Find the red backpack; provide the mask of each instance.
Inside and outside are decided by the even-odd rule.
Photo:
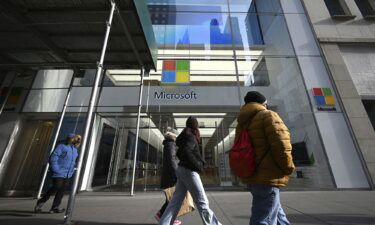
[[[247,129],[243,129],[245,130],[242,130],[238,138],[236,139],[234,144],[229,154],[229,160],[230,166],[234,174],[239,177],[248,177],[252,176],[254,172],[256,167],[255,156],[254,148],[253,148],[251,140],[250,135]]]

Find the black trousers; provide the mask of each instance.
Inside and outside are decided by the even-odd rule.
[[[65,188],[69,183],[70,179],[66,178],[52,178],[53,182],[53,184],[51,188],[45,193],[43,195],[41,199],[39,200],[38,200],[37,204],[41,204],[47,202],[51,196],[55,194],[55,197],[51,208],[53,209],[58,208],[61,203],[62,199],[64,194]]]
[[[166,198],[165,202],[159,211],[160,212],[160,216],[162,216],[163,215],[166,208],[167,208],[169,202]]]

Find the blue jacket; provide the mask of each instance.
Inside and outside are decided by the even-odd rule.
[[[76,162],[76,158],[78,157],[78,153],[77,148],[72,145],[59,144],[53,152],[50,158],[50,162],[52,174],[52,177],[57,178],[71,178],[73,175]]]

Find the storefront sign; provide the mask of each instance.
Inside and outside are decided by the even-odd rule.
[[[335,106],[335,98],[333,97],[333,93],[331,89],[332,88],[313,88],[312,91],[317,105],[317,109],[320,111],[335,111],[337,110]]]
[[[159,91],[161,92],[154,92],[154,98],[157,100],[195,100],[197,99],[197,95],[194,91],[190,91],[190,93],[170,93],[163,91]]]

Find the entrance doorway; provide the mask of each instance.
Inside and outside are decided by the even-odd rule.
[[[109,184],[109,175],[112,156],[112,153],[114,149],[115,134],[116,132],[115,128],[112,127],[106,124],[104,124],[101,137],[100,140],[98,154],[95,167],[92,185],[92,187],[103,186],[105,186]]]
[[[42,170],[46,164],[48,159],[46,157],[50,148],[51,139],[56,123],[54,120],[29,120],[24,123],[21,133],[17,142],[17,144],[6,169],[7,178],[6,178],[1,186],[2,195],[13,196],[34,196],[38,189],[42,172]]]
[[[163,146],[164,134],[168,127],[176,128],[180,134],[185,126],[186,119],[190,116],[194,116],[198,119],[201,136],[201,142],[200,146],[201,154],[206,162],[205,171],[201,174],[202,180],[206,188],[219,188],[236,186],[240,184],[232,174],[229,167],[229,151],[234,141],[237,113],[238,108],[226,109],[221,108],[219,114],[215,108],[188,108],[183,113],[180,106],[178,112],[172,112],[174,109],[154,110],[150,107],[148,112],[141,113],[137,158],[135,165],[135,191],[157,190],[160,185],[160,175],[163,163]],[[92,187],[106,185],[106,188],[99,190],[112,191],[128,191],[131,186],[134,163],[134,153],[136,138],[136,121],[137,117],[136,113],[100,113],[99,117],[103,120],[115,122],[118,124],[117,128],[104,128],[97,157],[100,161],[101,169],[98,169],[98,160],[93,177]],[[107,141],[105,146],[103,140],[103,135],[107,135]]]

